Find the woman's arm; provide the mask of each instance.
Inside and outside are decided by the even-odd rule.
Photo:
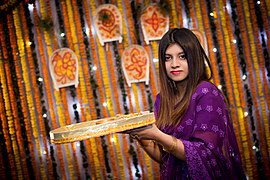
[[[161,157],[159,145],[161,146],[163,150],[174,155],[176,157],[182,160],[186,159],[185,155],[184,146],[182,142],[174,137],[164,133],[157,128],[154,124],[153,127],[145,129],[141,131],[137,131],[133,132],[130,133],[131,136],[136,138],[138,142],[141,146],[152,159],[158,162],[162,161],[160,160]]]

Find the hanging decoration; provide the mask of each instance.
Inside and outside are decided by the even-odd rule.
[[[122,55],[122,66],[127,83],[130,88],[131,84],[131,83],[144,82],[145,82],[147,86],[149,82],[149,58],[146,50],[142,46],[138,45],[131,45],[125,49]]]
[[[102,46],[104,46],[104,43],[107,42],[117,41],[118,40],[121,44],[122,40],[122,17],[120,12],[116,6],[111,4],[103,4],[98,7],[94,15],[94,25],[99,39]]]
[[[62,48],[53,52],[50,58],[49,67],[51,76],[55,86],[55,89],[58,91],[60,87],[65,87],[73,85],[78,86],[78,61],[76,55],[71,49],[67,48]]]
[[[158,4],[154,3],[146,7],[142,14],[140,18],[141,26],[142,26],[142,30],[146,44],[149,44],[149,41],[154,40],[160,40],[164,34],[168,31],[169,27],[169,18],[168,14],[163,11]]]

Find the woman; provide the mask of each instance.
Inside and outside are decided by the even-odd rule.
[[[240,156],[235,136],[226,105],[224,96],[215,85],[210,82],[212,73],[209,60],[197,38],[189,29],[182,28],[180,29],[173,29],[167,32],[160,41],[159,48],[160,93],[156,97],[154,112],[156,119],[156,124],[148,128],[133,130],[128,132],[132,137],[136,139],[141,146],[151,158],[160,163],[160,173],[161,179],[246,179],[242,168]]]

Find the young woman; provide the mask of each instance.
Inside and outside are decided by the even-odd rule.
[[[182,28],[169,30],[161,40],[159,46],[159,69],[160,91],[156,98],[154,109],[154,113],[156,118],[156,124],[148,128],[133,130],[128,132],[132,137],[136,139],[141,146],[151,158],[160,163],[160,173],[161,179],[228,179],[245,179],[245,175],[242,168],[240,156],[232,124],[230,120],[224,97],[218,88],[210,82],[211,76],[211,68],[209,60],[196,36],[188,29]]]

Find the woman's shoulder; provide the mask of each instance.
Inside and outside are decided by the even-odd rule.
[[[207,81],[201,81],[203,82],[199,83],[195,91],[195,92],[199,93],[197,92],[203,92],[203,89],[205,92],[208,88],[208,90],[212,90],[212,91],[214,90],[219,91],[219,90],[216,85],[211,82]]]
[[[211,82],[206,81],[202,81],[197,87],[193,94],[192,98],[194,99],[195,98],[199,98],[199,97],[207,95],[207,97],[211,96],[216,97],[221,97],[224,101],[224,97],[222,92],[218,89],[216,85]]]

